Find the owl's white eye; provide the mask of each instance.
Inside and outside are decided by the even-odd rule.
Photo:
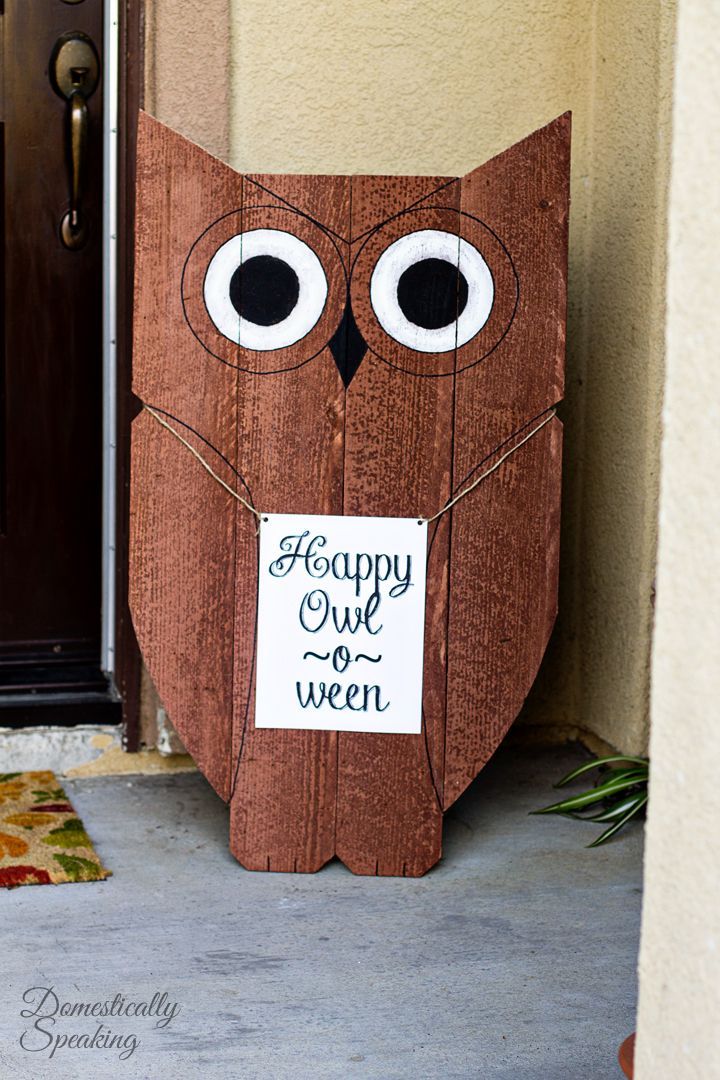
[[[371,301],[376,317],[386,333],[402,345],[419,352],[440,353],[451,351],[464,345],[480,331],[490,317],[494,296],[493,277],[485,260],[477,249],[457,234],[426,228],[403,236],[387,247],[378,260],[372,273],[370,288]]]
[[[328,283],[321,263],[314,251],[295,235],[279,229],[255,229],[232,236],[213,255],[206,273],[203,288],[205,306],[213,322],[222,335],[247,350],[269,351],[291,346],[307,335],[320,319],[327,299]]]

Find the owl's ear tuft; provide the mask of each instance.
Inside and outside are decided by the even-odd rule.
[[[497,233],[510,248],[511,256],[532,236],[554,248],[559,259],[565,249],[569,201],[571,113],[566,112],[463,177],[461,181],[461,210],[478,217]],[[539,219],[546,219],[544,227]]]
[[[133,389],[141,399],[172,410],[174,401],[167,372],[172,369],[169,335],[184,346],[187,338],[192,336],[182,315],[182,272],[190,252],[198,239],[219,216],[234,211],[242,205],[242,176],[148,114],[141,111],[139,115],[136,169],[135,260],[135,295]],[[192,401],[197,391],[194,387],[187,395]],[[190,378],[190,365],[184,374]]]
[[[566,173],[569,168],[572,112],[568,110],[546,125],[540,128],[462,177],[462,183],[482,176],[488,179],[495,173],[502,171],[513,171],[537,165],[542,169],[546,163],[559,163]]]
[[[467,228],[466,221],[477,218],[494,233],[512,263],[520,301],[514,316],[506,351],[501,347],[495,355],[495,364],[515,363],[519,355],[535,357],[536,370],[542,374],[543,393],[536,399],[536,412],[548,408],[562,396],[565,331],[570,165],[570,113],[565,113],[467,175],[461,180],[461,229]]]
[[[239,175],[227,164],[194,141],[160,121],[143,109],[138,109],[137,141],[137,152],[139,158],[145,157],[149,147],[159,144],[166,150],[175,149],[178,154],[182,156],[186,155],[193,156],[202,155],[208,159],[208,164],[219,166]]]

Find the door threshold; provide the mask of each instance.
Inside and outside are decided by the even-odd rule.
[[[48,726],[71,727],[93,725],[120,725],[122,721],[122,702],[114,688],[100,691],[46,691],[0,694],[0,728],[18,728]]]
[[[86,769],[110,751],[119,751],[122,746],[122,727],[116,724],[112,725],[88,723],[73,726],[53,725],[17,727],[0,727],[0,774],[24,771],[39,771],[52,770],[59,776],[77,768]]]

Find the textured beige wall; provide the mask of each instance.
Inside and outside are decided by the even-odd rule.
[[[675,2],[613,2],[598,3],[592,66],[591,147],[588,171],[591,205],[588,228],[584,236],[583,278],[570,288],[582,288],[580,338],[573,343],[582,356],[582,441],[569,447],[567,467],[580,463],[580,499],[566,504],[578,532],[573,598],[578,607],[578,713],[582,723],[628,753],[646,747],[656,539],[660,421],[664,374],[664,308],[668,170],[671,139],[671,95]]]
[[[229,0],[144,0],[145,32],[145,108],[159,119],[200,144],[218,157],[227,160],[229,153],[230,83],[230,19]]]
[[[718,716],[720,691],[720,395],[718,391],[720,307],[720,4],[693,0],[680,0],[679,8],[670,220],[667,332],[667,377],[663,443],[657,608],[652,673],[651,797],[647,831],[646,886],[641,949],[637,1063],[637,1080],[717,1080],[720,1076],[720,731]]]
[[[574,114],[568,378],[565,406],[566,446],[560,618],[544,669],[526,711],[525,722],[584,729],[625,750],[641,749],[646,738],[661,386],[665,205],[669,135],[669,79],[674,12],[673,0],[484,0],[465,6],[446,0],[290,0],[274,5],[248,0],[151,0],[149,6],[148,105],[158,116],[241,169],[284,172],[389,172],[462,174],[570,107]]]

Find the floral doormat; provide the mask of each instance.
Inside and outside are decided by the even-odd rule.
[[[32,771],[0,774],[0,887],[102,880],[112,873],[102,865],[84,828],[52,771]]]

